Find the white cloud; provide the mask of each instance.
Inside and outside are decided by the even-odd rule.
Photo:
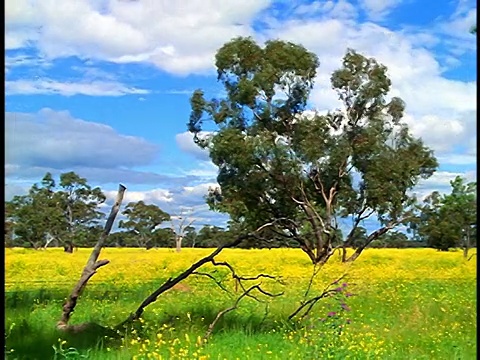
[[[476,181],[476,171],[470,171],[465,173],[459,172],[437,171],[429,178],[420,182],[412,193],[416,194],[419,199],[423,199],[434,191],[437,191],[441,193],[450,193],[451,189],[450,181],[452,181],[458,176],[465,178],[467,182]]]
[[[196,176],[205,179],[214,179],[217,177],[218,173],[218,168],[210,161],[199,161],[194,169],[188,170],[183,173],[186,175]]]
[[[201,160],[205,161],[209,159],[209,154],[208,149],[201,149],[198,145],[194,143],[193,137],[194,137],[192,133],[186,131],[175,136],[176,142],[180,150],[184,152],[188,153]],[[207,136],[211,133],[208,132],[202,132],[197,135],[200,137]]]
[[[420,116],[415,118],[407,114],[404,119],[414,135],[420,137],[432,148],[438,153],[452,152],[456,145],[463,144],[475,137],[476,115],[474,112],[464,112],[457,116],[453,115],[448,118],[441,118],[435,115],[428,115]]]
[[[372,23],[356,24],[338,19],[324,19],[326,20],[287,21],[277,28],[272,28],[266,33],[266,37],[274,37],[303,44],[319,56],[320,64],[315,86],[312,92],[311,100],[314,106],[321,111],[338,108],[340,104],[336,93],[331,89],[330,78],[332,72],[341,66],[341,59],[344,55],[347,47],[353,48],[365,56],[373,57],[386,66],[392,82],[391,96],[400,96],[406,103],[407,121],[415,135],[423,138],[427,145],[444,155],[460,145],[471,144],[473,149],[476,139],[476,112],[477,102],[475,81],[465,82],[445,78],[442,73],[442,69],[434,54],[424,47],[424,39],[417,43],[415,38]],[[323,36],[312,36],[306,37],[305,34],[322,34]]]
[[[209,187],[218,185],[215,183],[204,183],[194,186],[188,186],[175,190],[169,190],[162,188],[141,191],[135,190],[131,191],[127,189],[124,196],[123,207],[130,202],[144,201],[147,204],[154,204],[171,215],[175,218],[182,214],[190,220],[194,220],[194,226],[202,226],[206,224],[210,224],[220,226],[224,226],[228,216],[220,214],[210,211],[204,199]],[[105,209],[110,208],[115,200],[117,194],[116,190],[104,191],[107,197],[107,201],[104,205]]]
[[[213,55],[217,48],[234,36],[254,34],[251,25],[255,16],[269,5],[270,1],[266,0],[194,1],[185,2],[140,0],[136,1],[113,0],[98,6],[98,2],[87,1],[65,0],[60,2],[52,0],[34,1],[19,0],[6,2],[6,49],[17,49],[33,43],[48,58],[57,58],[71,56],[117,62],[148,62],[170,72],[181,74],[192,72],[203,72],[213,65]]]
[[[6,138],[6,163],[28,167],[51,167],[59,169],[83,166],[103,168],[107,169],[147,165],[155,158],[158,150],[156,146],[141,138],[119,134],[111,127],[103,124],[73,118],[67,111],[55,111],[47,108],[41,110],[36,114],[6,113],[5,126]]]
[[[5,81],[5,91],[6,95],[21,95],[44,94],[57,94],[65,96],[81,95],[98,96],[121,96],[129,94],[148,94],[150,91],[133,87],[128,87],[116,81],[91,81],[71,82],[62,82],[49,79],[44,79],[30,80],[20,79],[22,80]]]
[[[296,7],[294,11],[294,15],[305,16],[323,16],[331,18],[335,18],[350,19],[355,18],[358,14],[357,9],[349,2],[345,0],[333,1],[330,0],[326,1],[313,1],[308,4],[303,4]]]
[[[361,7],[365,10],[367,16],[371,19],[376,20],[380,20],[386,16],[396,7],[401,4],[403,0],[361,0],[360,3]]]
[[[127,189],[123,200],[125,205],[131,202],[135,202],[142,201],[147,204],[163,205],[159,207],[162,207],[165,203],[173,202],[172,194],[169,190],[165,189],[161,189],[157,188],[146,191],[131,191]],[[117,191],[105,191],[105,194],[108,200],[113,203],[117,195]]]

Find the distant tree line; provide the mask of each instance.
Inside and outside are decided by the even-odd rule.
[[[70,252],[76,247],[93,247],[101,233],[104,214],[100,209],[106,198],[100,188],[92,188],[86,180],[73,172],[60,174],[60,178],[57,183],[50,173],[46,174],[40,183],[34,184],[26,195],[16,196],[5,204],[5,247],[21,247],[38,249],[50,247],[64,247],[65,251]],[[452,183],[452,193],[444,195],[434,192],[417,205],[417,213],[409,225],[407,232],[393,231],[383,234],[368,245],[372,248],[406,248],[429,247],[445,251],[451,248],[462,247],[467,255],[469,249],[476,246],[476,183],[465,184],[465,180],[458,176]],[[142,201],[128,203],[123,210],[124,219],[119,222],[119,229],[108,236],[105,247],[174,248],[178,245],[178,237],[181,236],[181,247],[194,248],[214,248],[237,237],[243,230],[231,220],[225,228],[211,225],[204,225],[200,228],[189,225],[181,229],[181,234],[175,232],[174,227],[169,224],[172,216],[153,204],[146,204]],[[300,247],[296,241],[287,241],[280,235],[272,232],[264,240],[252,239],[242,242],[238,248],[261,248]],[[365,227],[357,226],[348,246],[355,249],[365,243],[369,233]],[[341,245],[346,239],[338,229],[333,246]]]

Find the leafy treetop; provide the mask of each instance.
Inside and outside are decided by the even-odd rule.
[[[295,240],[315,264],[325,262],[331,255],[336,239],[339,218],[353,218],[352,228],[343,245],[348,245],[361,221],[375,214],[382,227],[367,236],[364,244],[358,247],[353,259],[373,240],[405,220],[409,215],[409,207],[415,200],[409,193],[419,180],[430,177],[438,166],[432,151],[410,133],[406,124],[401,122],[406,104],[399,98],[386,99],[391,86],[385,66],[350,49],[343,58],[342,67],[332,74],[331,83],[344,107],[324,114],[309,110],[308,101],[319,64],[317,56],[300,45],[278,40],[267,41],[263,48],[250,38],[236,38],[221,47],[216,54],[217,77],[227,91],[224,98],[207,100],[202,90],[195,91],[191,98],[191,114],[188,127],[198,145],[209,150],[211,160],[218,168],[219,189],[212,189],[207,200],[212,208],[229,214],[233,220],[246,230],[252,230],[267,222],[273,224],[270,230],[288,240]],[[204,132],[207,121],[212,124],[207,130],[215,131]]]

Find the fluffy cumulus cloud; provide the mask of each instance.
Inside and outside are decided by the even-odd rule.
[[[7,180],[11,182],[20,179],[29,179],[37,181],[48,171],[57,177],[61,172],[74,171],[83,177],[96,184],[123,183],[133,185],[148,185],[169,184],[173,186],[184,186],[200,178],[192,174],[183,174],[175,175],[158,172],[139,170],[139,167],[151,165],[155,160],[159,152],[158,146],[149,142],[142,138],[121,134],[111,127],[103,124],[75,118],[66,111],[56,111],[46,108],[34,114],[20,113],[6,113],[5,122],[5,139],[6,143],[5,162],[5,171]]]
[[[11,165],[65,168],[83,166],[96,167],[108,169],[146,165],[154,159],[158,150],[156,146],[141,138],[120,134],[111,127],[103,124],[73,118],[67,111],[56,111],[46,108],[35,114],[13,113],[6,113],[5,125],[6,137],[6,163]]]
[[[123,63],[134,62],[146,62],[175,73],[184,74],[193,71],[203,71],[212,65],[214,51],[233,36],[254,34],[251,24],[253,18],[271,2],[266,0],[194,1],[185,2],[140,0],[136,1],[115,0],[111,1],[83,1],[67,0],[59,2],[52,0],[39,1],[19,0],[6,2],[6,49],[16,49],[33,44],[48,58],[55,58],[73,56]]]
[[[318,110],[334,109],[341,106],[337,96],[330,86],[330,74],[341,66],[341,60],[347,48],[352,48],[366,56],[373,57],[386,66],[392,82],[391,96],[400,96],[407,104],[405,120],[409,125],[414,135],[423,139],[428,146],[435,150],[437,155],[453,160],[452,153],[460,145],[468,144],[462,155],[476,156],[476,110],[477,102],[475,81],[466,82],[447,78],[443,75],[445,69],[438,56],[425,46],[425,37],[418,38],[410,36],[404,32],[393,31],[383,26],[369,22],[361,23],[348,19],[330,17],[326,19],[302,21],[292,19],[277,25],[266,32],[265,38],[275,37],[303,44],[319,56],[320,66],[311,98],[313,104]],[[305,37],[305,34],[322,34],[318,36]],[[435,39],[437,35],[433,32],[428,38]],[[470,35],[469,43],[473,44],[475,38]],[[374,1],[368,1],[365,5],[373,6]]]
[[[198,145],[194,143],[193,134],[187,131],[176,135],[175,139],[178,146],[180,150],[191,155],[200,160],[204,161],[209,159],[209,154],[207,149],[201,149]],[[204,132],[198,135],[201,136],[208,136],[208,133]]]
[[[419,185],[415,189],[414,193],[416,194],[417,198],[422,199],[432,193],[432,191],[437,191],[441,193],[451,193],[451,186],[450,182],[454,180],[458,176],[463,177],[467,182],[471,182],[476,181],[476,169],[475,171],[459,172],[438,171],[428,179],[421,181]]]

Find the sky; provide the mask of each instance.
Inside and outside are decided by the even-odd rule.
[[[392,82],[391,96],[401,96],[406,103],[405,120],[413,133],[434,150],[440,166],[433,176],[419,184],[415,190],[420,197],[434,191],[449,192],[451,180],[459,174],[472,182],[476,177],[476,37],[468,32],[476,22],[476,2],[461,0],[341,0],[337,1],[199,0],[180,1],[162,0],[7,0],[5,8],[5,112],[5,195],[7,200],[25,193],[49,171],[54,175],[74,171],[105,192],[108,200],[104,207],[111,207],[120,182],[127,187],[124,203],[141,200],[158,206],[173,215],[183,214],[195,220],[197,226],[207,224],[223,226],[227,217],[208,210],[203,197],[210,186],[216,186],[216,169],[205,152],[196,147],[186,127],[190,111],[189,98],[195,89],[202,88],[209,96],[218,96],[223,91],[215,76],[214,56],[217,49],[236,36],[250,36],[260,43],[270,39],[281,39],[301,44],[318,55],[320,66],[310,100],[314,110],[323,111],[336,108],[337,99],[328,82],[332,72],[341,66],[341,60],[347,49],[351,48],[386,65]]]

